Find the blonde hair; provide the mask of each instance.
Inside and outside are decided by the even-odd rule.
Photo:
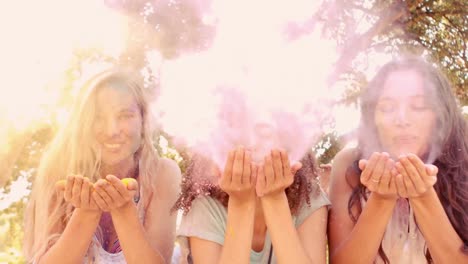
[[[67,204],[62,197],[58,197],[55,188],[55,183],[59,180],[65,179],[69,174],[79,174],[87,177],[93,182],[99,179],[100,154],[95,142],[92,126],[96,109],[95,105],[97,90],[101,87],[120,87],[128,89],[134,96],[142,116],[142,136],[141,145],[134,155],[139,164],[139,172],[138,181],[143,190],[148,189],[154,190],[155,178],[157,167],[158,155],[153,144],[154,133],[153,133],[151,116],[149,112],[149,94],[130,72],[119,69],[113,69],[100,73],[93,77],[83,86],[73,107],[70,117],[51,142],[41,159],[35,179],[25,217],[25,239],[23,249],[27,262],[36,260],[41,256],[57,241],[67,224],[73,211],[73,207]],[[139,206],[140,211],[144,207]]]

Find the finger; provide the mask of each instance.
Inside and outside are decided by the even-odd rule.
[[[246,150],[244,154],[243,168],[243,172],[241,181],[242,185],[249,185],[250,187],[252,172],[251,155],[250,151]]]
[[[94,197],[94,192],[92,191],[90,195],[90,208],[93,209],[97,209],[102,210],[97,204]]]
[[[80,207],[81,205],[81,191],[82,181],[82,177],[78,176],[75,176],[74,178],[74,182],[72,192],[72,201],[75,205],[76,207]]]
[[[251,186],[254,186],[256,184],[258,176],[258,166],[251,163],[251,173],[250,182]]]
[[[294,177],[295,175],[302,167],[302,163],[300,162],[295,162],[292,166],[290,170],[291,170],[291,173]]]
[[[267,155],[264,159],[264,171],[266,182],[266,186],[270,186],[275,183],[275,176],[272,161],[271,155]]]
[[[435,165],[430,164],[426,164],[428,165],[425,165],[425,168],[428,176],[425,177],[427,177],[425,181],[429,186],[433,186],[437,181],[437,177],[438,169]]]
[[[371,175],[371,181],[372,179],[374,180],[373,183],[377,183],[374,185],[377,186],[380,181],[385,169],[386,163],[388,159],[388,154],[384,152],[384,153],[379,154],[379,157],[375,164],[375,166]],[[378,182],[375,182],[375,180],[378,180]]]
[[[404,197],[404,198],[408,197],[406,187],[403,180],[403,176],[401,174],[397,174],[395,178],[395,181],[398,193],[400,197]]]
[[[396,184],[396,177],[394,177],[390,172],[390,177],[389,188],[388,192],[392,194],[398,194],[398,190]]]
[[[257,196],[261,197],[264,195],[264,191],[266,187],[266,177],[265,177],[263,165],[259,165],[257,169],[257,173],[256,190]]]
[[[110,208],[112,204],[112,200],[110,196],[108,194],[105,186],[109,184],[106,180],[102,179],[101,179],[96,182],[95,188],[95,192],[104,200],[108,208]]]
[[[425,164],[425,168],[427,175],[433,176],[437,176],[438,171],[438,167],[434,165],[430,164]]]
[[[84,206],[89,207],[90,201],[90,186],[91,186],[88,178],[84,178],[83,180],[81,194],[81,202],[82,206]]]
[[[112,200],[112,203],[115,204],[120,202],[123,200],[127,199],[129,196],[129,190],[128,192],[125,188],[120,194],[114,185],[112,183],[108,182],[107,184],[103,186],[105,191]],[[119,181],[122,186],[124,184]]]
[[[283,166],[280,152],[277,150],[273,150],[271,151],[272,163],[273,171],[275,175],[275,179],[280,180],[281,178],[281,180],[286,178],[286,171],[283,172]],[[290,173],[290,171],[287,172]]]
[[[406,191],[408,196],[412,196],[416,194],[416,190],[409,175],[408,174],[405,168],[402,164],[401,161],[395,163],[397,164],[395,165],[397,169],[402,176],[403,182],[406,188]]]
[[[117,177],[113,175],[108,175],[107,174],[106,179],[114,188],[117,193],[118,191],[119,196],[124,197],[129,193],[129,190],[128,190],[126,185]]]
[[[92,193],[92,196],[94,204],[101,210],[104,211],[108,211],[109,209],[109,207],[104,199],[100,196],[98,191],[96,189],[96,191]]]
[[[69,175],[68,177],[67,175],[67,180],[65,190],[64,197],[67,202],[71,200],[72,196],[72,192],[74,180],[74,176],[73,175]]]
[[[408,154],[407,157],[409,161],[413,166],[421,177],[424,178],[425,175],[427,175],[426,168],[425,170],[425,165],[421,159],[417,156],[413,154]]]
[[[55,188],[57,192],[61,192],[60,191],[64,192],[66,188],[67,180],[60,180],[55,183]]]
[[[390,189],[391,173],[391,169],[392,169],[394,165],[392,160],[391,159],[387,159],[385,163],[385,165],[383,173],[380,180],[379,189],[381,189],[383,191],[387,191]]]
[[[232,151],[229,151],[226,164],[223,172],[223,176],[221,177],[220,184],[222,186],[226,186],[230,185],[232,179],[233,163],[234,165],[235,150],[230,150]]]
[[[364,171],[368,162],[369,161],[365,159],[361,159],[360,161],[359,159],[358,165],[362,172],[363,171]]]
[[[63,188],[58,187],[54,190],[56,191],[56,196],[58,201],[62,201],[60,200],[64,199],[65,189]]]
[[[233,167],[232,179],[231,183],[234,184],[236,185],[234,186],[241,186],[243,170],[244,150],[242,147],[239,147],[236,151]]]
[[[375,166],[379,159],[380,155],[379,153],[374,152],[371,156],[371,157],[368,161],[364,170],[362,171],[361,176],[361,183],[365,185],[367,185],[372,175],[373,170]]]
[[[410,159],[411,155],[416,164],[418,159],[419,160],[414,154],[409,154],[409,155],[401,157],[400,160],[401,163],[404,167],[412,183],[414,190],[418,192],[416,193],[421,193],[425,192],[426,188],[425,184],[423,180],[422,176],[417,168],[413,165],[413,161],[411,160]],[[423,173],[425,173],[425,169],[423,167]]]
[[[281,150],[280,153],[282,166],[282,170],[285,175],[288,173],[292,173],[295,174],[295,172],[293,172],[290,166],[290,163],[289,158],[286,152],[287,151]]]

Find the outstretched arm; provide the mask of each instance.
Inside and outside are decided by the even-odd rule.
[[[259,168],[257,183],[257,193],[260,197],[266,224],[272,240],[274,251],[279,263],[326,263],[326,233],[327,209],[323,207],[316,211],[304,221],[298,229],[295,227],[289,206],[285,190],[289,186],[294,182],[294,175],[301,166],[300,164],[295,164],[291,169],[289,159],[285,151],[276,150],[272,150],[270,155],[265,156],[264,165]]]
[[[76,176],[68,176],[65,186],[58,186],[58,192],[64,196],[65,201],[72,204],[75,208],[69,221],[60,237],[57,241],[36,263],[63,263],[64,258],[70,263],[82,263],[91,241],[94,233],[99,223],[101,212],[91,199],[92,185],[88,179],[78,175]]]
[[[386,154],[374,153],[366,163],[361,176],[361,182],[369,188],[373,190],[368,199],[355,225],[348,213],[348,203],[352,190],[348,184],[345,177],[346,169],[355,159],[353,151],[349,149],[345,149],[338,154],[335,158],[331,172],[330,193],[330,198],[332,205],[329,215],[328,235],[330,250],[330,259],[332,263],[372,263],[376,257],[388,222],[393,213],[397,198],[395,184],[391,182],[390,168],[393,167]],[[353,212],[356,213],[356,209],[352,208]]]
[[[399,188],[400,195],[409,199],[410,205],[413,209],[418,226],[422,233],[425,239],[432,257],[435,263],[468,263],[468,255],[462,252],[461,247],[463,246],[463,242],[456,232],[449,219],[441,203],[433,186],[437,179],[437,168],[432,165],[426,165],[414,154],[400,156],[396,166],[398,170],[397,181]]]
[[[256,169],[251,163],[251,156],[249,151],[245,151],[243,148],[239,148],[235,151],[231,151],[228,156],[226,166],[220,180],[220,186],[229,196],[226,231],[224,235],[224,243],[222,246],[216,243],[194,237],[189,238],[192,255],[194,263],[213,263],[249,263],[253,232],[255,208],[255,185],[254,181]]]

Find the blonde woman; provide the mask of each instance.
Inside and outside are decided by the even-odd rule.
[[[112,70],[101,73],[94,77],[81,89],[67,124],[60,130],[45,153],[40,163],[27,210],[24,251],[28,262],[41,263],[61,263],[65,260],[69,263],[166,263],[171,259],[175,235],[176,215],[169,212],[177,197],[179,191],[180,171],[176,163],[167,159],[159,158],[153,146],[147,95],[142,87],[126,71]],[[56,181],[65,180],[65,184],[56,188]],[[133,178],[127,185],[120,179]]]

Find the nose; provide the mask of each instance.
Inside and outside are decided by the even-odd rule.
[[[118,121],[116,118],[109,118],[111,117],[105,119],[101,128],[101,132],[104,133],[105,136],[110,137],[114,136],[119,134],[120,130],[119,128]]]
[[[406,126],[410,125],[411,121],[410,120],[410,114],[409,110],[405,107],[399,107],[397,113],[396,111],[395,120],[396,125],[401,126]]]

